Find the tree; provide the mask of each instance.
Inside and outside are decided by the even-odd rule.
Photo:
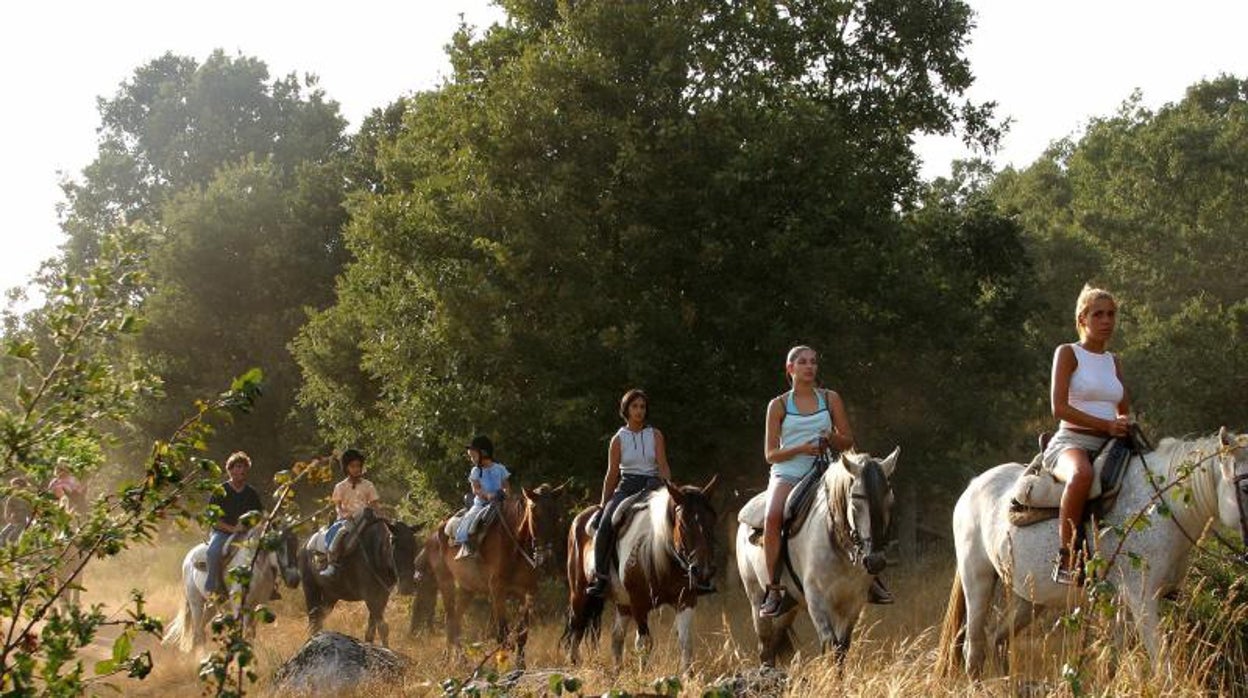
[[[991,107],[961,100],[971,76],[961,52],[971,17],[964,3],[814,3],[758,6],[707,1],[683,3],[504,3],[512,19],[477,39],[464,27],[449,50],[455,75],[447,86],[411,99],[402,131],[379,155],[380,192],[359,198],[346,238],[355,258],[338,285],[338,303],[304,330],[295,347],[305,374],[304,403],[314,407],[329,433],[353,433],[394,450],[389,456],[449,489],[459,485],[464,438],[479,430],[494,434],[502,459],[534,478],[574,473],[596,479],[619,394],[635,384],[649,389],[682,480],[713,470],[758,478],[763,405],[783,388],[780,361],[790,344],[807,341],[824,349],[824,377],[843,389],[857,414],[863,446],[879,450],[905,438],[880,398],[905,392],[885,390],[911,326],[928,310],[915,300],[947,289],[909,267],[917,260],[905,249],[928,228],[902,225],[897,212],[918,195],[911,134],[964,128],[972,138],[992,143]],[[951,269],[994,245],[978,242],[941,250]],[[954,294],[984,294],[978,283],[956,283]],[[343,371],[357,351],[361,381]],[[987,303],[953,295],[949,305]],[[984,222],[1007,241],[1012,230]]]
[[[31,522],[0,545],[0,691],[10,695],[80,695],[121,673],[142,679],[152,670],[151,652],[135,650],[134,639],[141,634],[159,635],[160,621],[146,614],[142,591],[132,591],[131,606],[110,614],[101,604],[86,608],[67,602],[81,584],[83,568],[93,559],[110,557],[135,544],[149,542],[166,517],[193,515],[183,507],[183,495],[212,487],[217,468],[198,454],[211,430],[206,419],[230,408],[246,409],[255,397],[255,376],[246,376],[218,398],[201,402],[193,416],[180,424],[169,439],[153,445],[141,478],[123,483],[116,491],[98,493],[85,513],[63,510],[42,488],[55,466],[63,465],[80,474],[98,469],[114,428],[126,424],[137,402],[156,387],[156,378],[139,359],[120,364],[110,346],[139,328],[138,307],[144,282],[141,235],[124,227],[101,237],[96,264],[81,274],[51,270],[45,278],[48,301],[19,321],[8,317],[0,363],[13,378],[13,392],[0,396],[0,496],[22,502],[31,512]],[[110,657],[87,667],[78,653],[92,644],[102,628],[116,629]]]
[[[258,365],[265,369],[268,399],[245,425],[223,427],[222,440],[247,446],[264,474],[316,439],[310,421],[293,412],[299,374],[286,346],[311,309],[329,302],[334,278],[346,258],[339,231],[344,222],[349,151],[337,105],[316,88],[315,78],[298,79],[293,75],[271,80],[262,60],[215,51],[202,63],[169,53],[137,69],[112,97],[98,101],[101,120],[99,155],[78,180],[64,184],[67,199],[65,265],[72,270],[93,262],[99,235],[120,220],[146,222],[154,233],[147,238],[151,295],[148,322],[133,347],[162,373],[166,393],[178,403],[213,389],[222,377]],[[148,437],[168,433],[177,419],[162,406],[147,402],[139,420]]]
[[[1182,433],[1245,421],[1248,411],[1235,396],[1242,390],[1238,378],[1248,358],[1242,338],[1246,329],[1242,276],[1248,239],[1248,197],[1244,197],[1248,169],[1248,82],[1225,76],[1190,86],[1184,99],[1153,111],[1141,107],[1139,94],[1126,101],[1116,115],[1094,119],[1079,140],[1062,142],[1024,171],[1003,173],[993,185],[993,198],[1022,221],[1040,267],[1041,285],[1050,297],[1052,324],[1045,326],[1046,345],[1072,339],[1072,302],[1083,282],[1094,280],[1117,292],[1124,305],[1119,344],[1136,406],[1150,426],[1163,433]]]

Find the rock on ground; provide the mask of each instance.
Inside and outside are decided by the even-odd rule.
[[[308,640],[297,653],[283,664],[275,673],[274,686],[280,692],[330,694],[368,682],[379,680],[390,680],[399,676],[407,662],[405,658],[386,648],[364,643],[345,634],[324,630]]]

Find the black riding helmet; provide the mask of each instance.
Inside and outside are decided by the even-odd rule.
[[[477,450],[487,457],[493,460],[493,445],[491,439],[485,435],[478,435],[473,437],[471,441],[466,447],[468,449]]]

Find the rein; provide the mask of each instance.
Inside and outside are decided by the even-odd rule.
[[[1162,488],[1158,486],[1147,463],[1144,452],[1140,447],[1141,443],[1151,451],[1152,447],[1138,424],[1133,424],[1131,430],[1132,450],[1140,459],[1145,469],[1145,478],[1152,487],[1154,494],[1153,501],[1159,502],[1163,500],[1165,491],[1177,486],[1192,474],[1181,475]],[[1240,483],[1248,479],[1248,473],[1236,475],[1232,482],[1236,490],[1236,499],[1240,517],[1241,534],[1245,542],[1248,542],[1248,520],[1245,516],[1248,511],[1248,497],[1240,490]],[[1242,564],[1248,564],[1248,551],[1238,550],[1234,544],[1219,533],[1215,527],[1210,527],[1209,531],[1221,544],[1234,553],[1232,559]],[[1180,522],[1171,514],[1170,518],[1188,542],[1195,548],[1215,557],[1224,557],[1215,554],[1187,532]]]
[[[516,550],[531,567],[535,569],[539,566],[537,561],[524,550],[522,545],[512,530],[510,525],[506,520],[506,516],[500,516],[502,527],[511,541],[512,541]],[[522,516],[520,523],[523,524],[525,518],[531,517],[531,511],[528,507]],[[536,546],[536,539],[533,544]],[[500,515],[502,513],[500,508]]]

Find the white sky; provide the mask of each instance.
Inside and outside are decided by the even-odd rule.
[[[370,110],[408,92],[436,85],[449,70],[443,50],[462,14],[469,23],[482,27],[503,16],[485,0],[356,0],[335,10],[292,0],[220,0],[187,5],[193,13],[159,0],[71,1],[59,3],[19,3],[0,32],[0,89],[8,96],[0,113],[0,133],[6,134],[5,165],[0,171],[0,189],[6,215],[0,225],[0,290],[23,284],[63,240],[57,225],[60,173],[76,175],[95,155],[96,97],[112,95],[137,67],[168,51],[202,60],[216,47],[265,60],[273,77],[294,71],[317,74],[328,97],[339,102],[353,129]],[[1043,3],[1012,0],[969,0],[979,16],[968,54],[977,80],[969,95],[977,101],[997,100],[1000,114],[1015,119],[995,163],[1026,166],[1053,140],[1078,131],[1089,117],[1108,115],[1137,87],[1149,107],[1180,99],[1189,84],[1227,72],[1248,79],[1248,43],[1242,39],[1248,20],[1248,4],[1232,0],[1190,0],[1181,4],[1151,0],[1052,0]],[[950,160],[967,155],[957,139],[921,139],[925,178],[947,173]]]

